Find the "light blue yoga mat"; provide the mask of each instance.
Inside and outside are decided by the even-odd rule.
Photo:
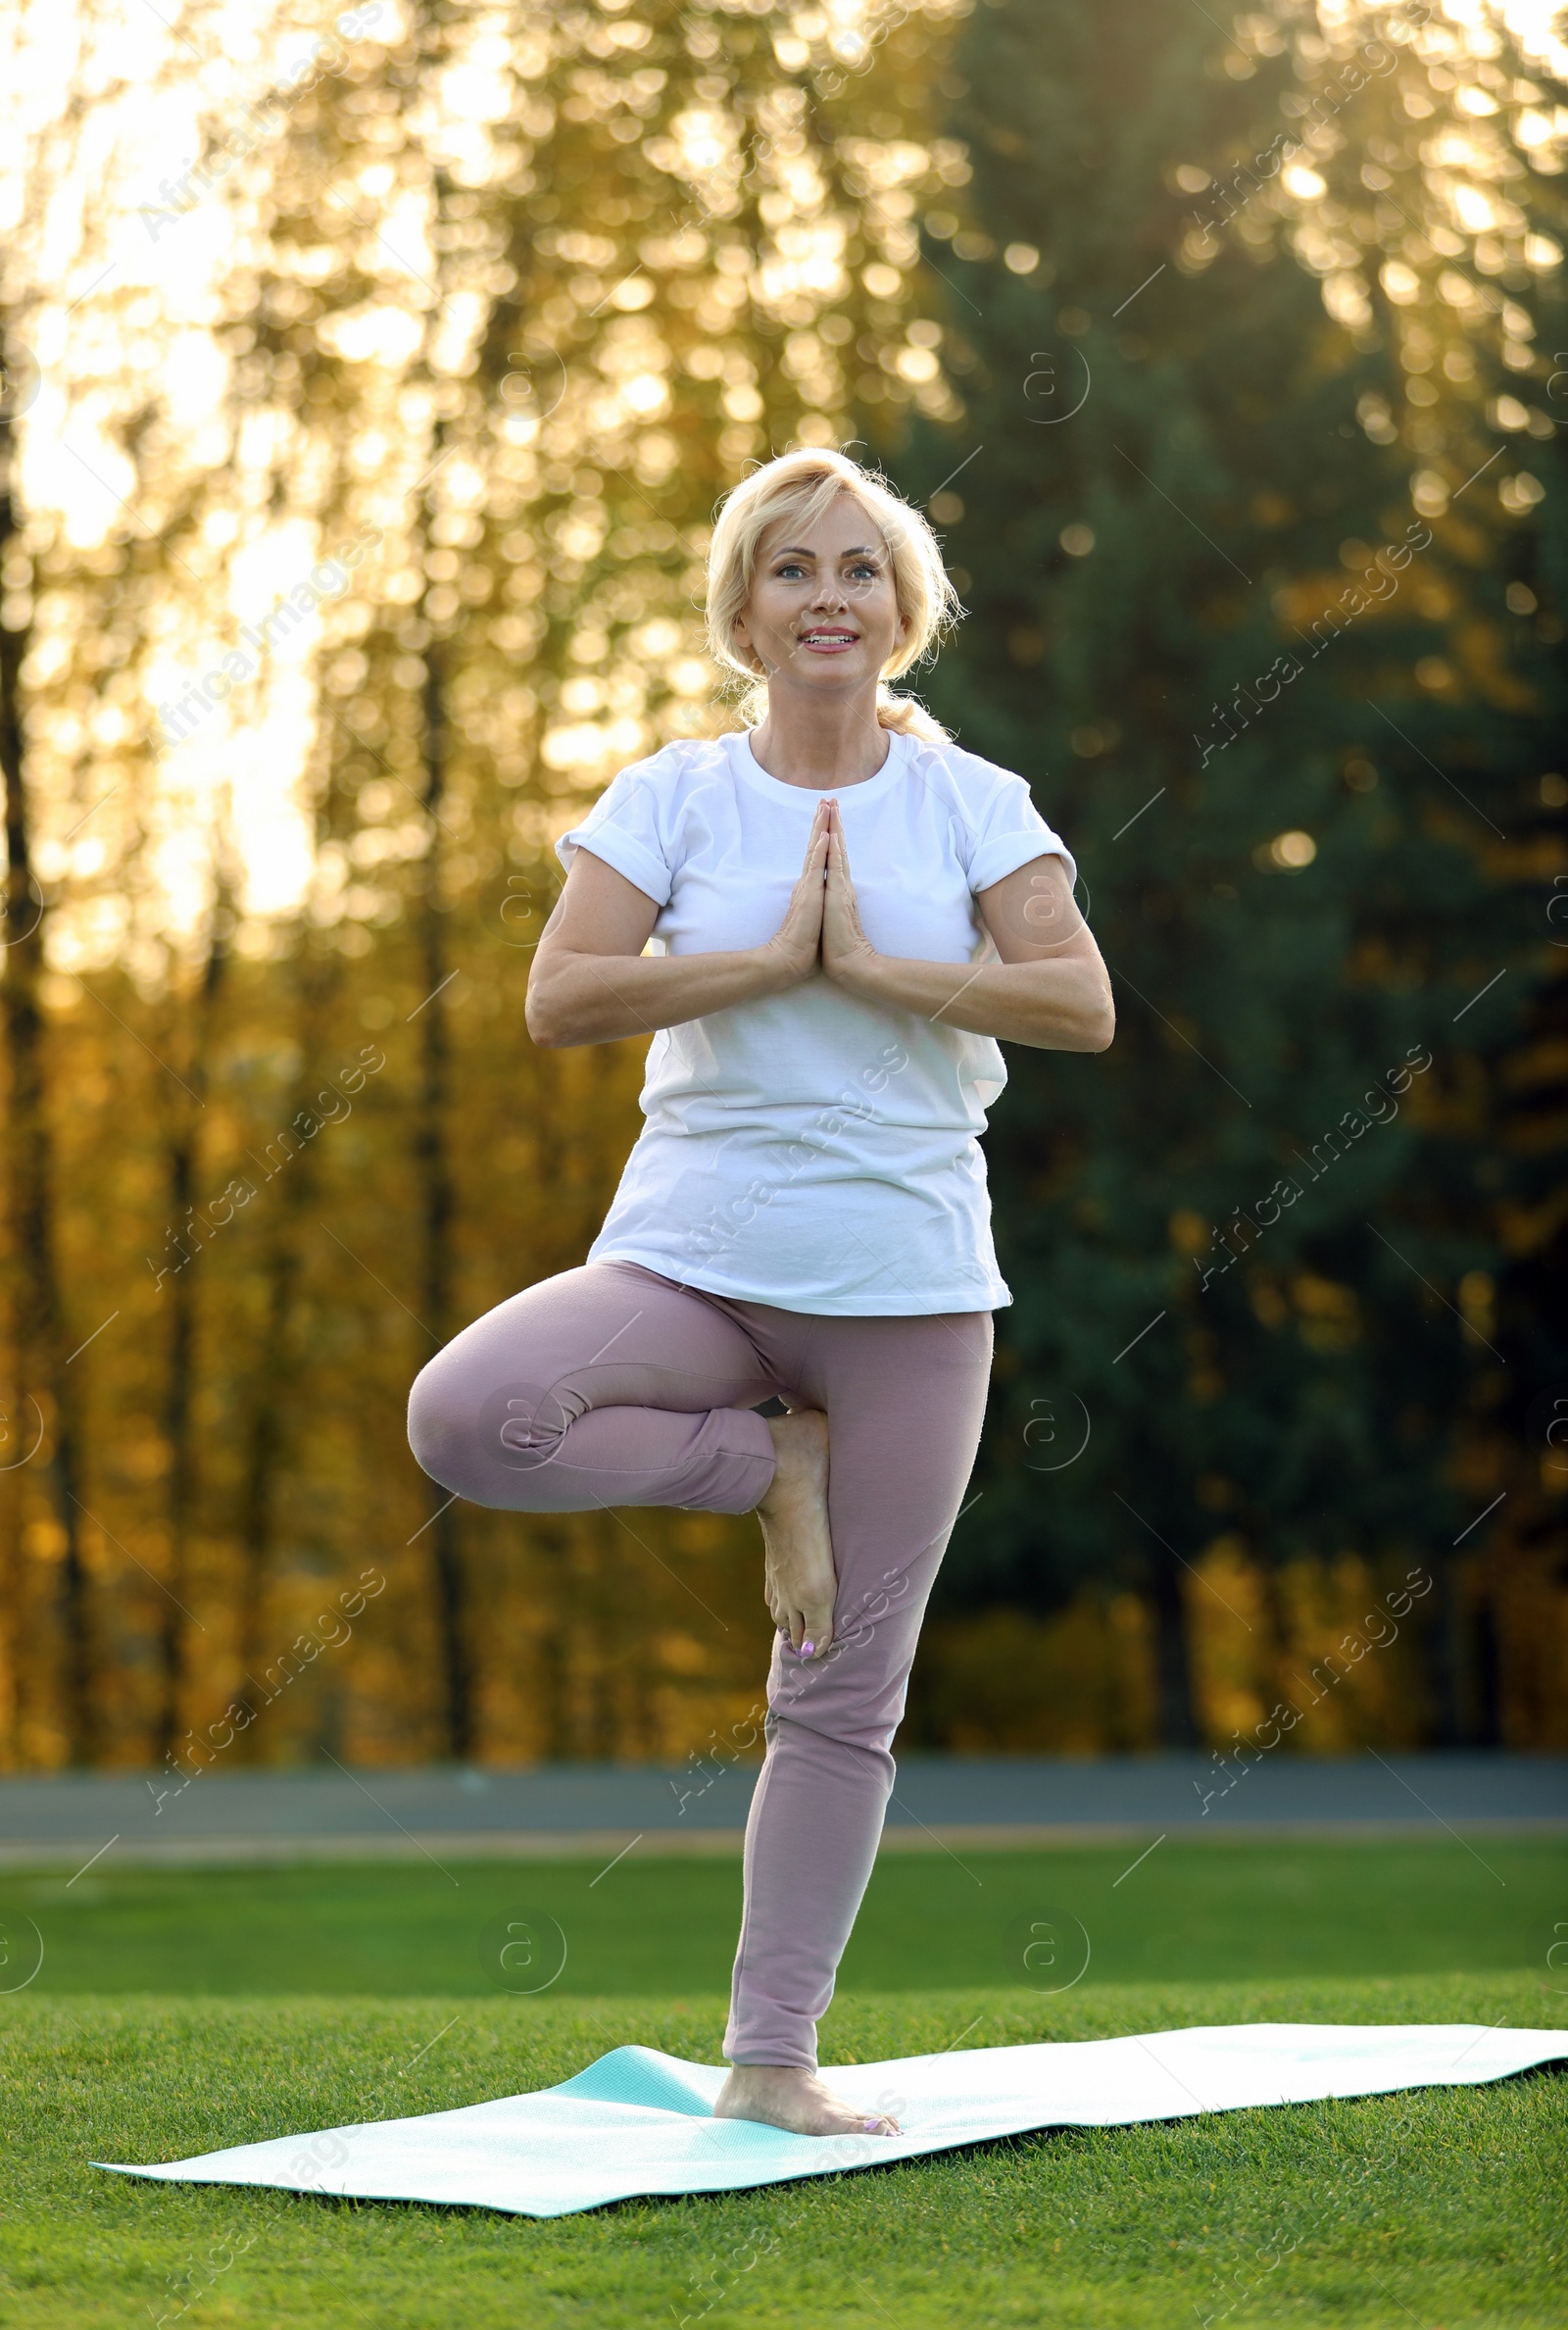
[[[1468,2025],[1362,2026],[1266,2023],[1196,2028],[1107,2039],[953,2052],[827,2070],[830,2085],[857,2108],[894,2112],[905,2130],[900,2137],[801,2138],[756,2123],[711,2116],[728,2067],[694,2063],[638,2046],[618,2048],[558,2087],[440,2112],[273,2139],[151,2167],[92,2163],[121,2173],[176,2182],[266,2186],[333,2196],[472,2206],[544,2218],[631,2197],[737,2190],[918,2156],[984,2140],[1058,2126],[1119,2125],[1434,2086],[1483,2084],[1568,2057],[1568,2032]]]

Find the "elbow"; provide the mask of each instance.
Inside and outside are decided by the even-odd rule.
[[[584,1040],[547,1017],[525,1013],[525,1023],[529,1036],[537,1049],[544,1051],[566,1048]]]
[[[1103,1009],[1094,1025],[1087,1048],[1098,1055],[1109,1049],[1115,1035],[1115,1016],[1114,1006],[1107,995]]]
[[[547,992],[538,992],[531,985],[524,1001],[524,1020],[527,1033],[537,1048],[544,1050],[559,1048],[572,1040],[553,1006]]]

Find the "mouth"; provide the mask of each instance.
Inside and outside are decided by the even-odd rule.
[[[815,627],[799,634],[799,644],[808,651],[821,654],[845,652],[858,643],[859,635],[853,630],[837,625]]]

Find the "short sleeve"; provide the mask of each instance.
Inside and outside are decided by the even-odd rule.
[[[670,899],[675,869],[670,863],[665,828],[671,787],[667,781],[661,783],[662,755],[630,765],[612,779],[583,821],[560,837],[555,844],[558,857],[568,871],[576,848],[583,845],[663,908]]]
[[[1038,813],[1025,778],[1010,772],[999,772],[999,780],[986,803],[970,854],[968,873],[971,892],[979,893],[1037,858],[1053,854],[1061,856],[1072,881],[1077,877],[1076,862],[1066,845]]]

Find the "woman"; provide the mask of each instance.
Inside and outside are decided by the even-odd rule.
[[[898,2125],[859,2117],[817,2078],[815,2031],[876,1855],[918,1625],[976,1455],[992,1353],[991,1310],[1012,1299],[996,1270],[979,1131],[1006,1076],[995,1039],[1091,1053],[1109,1044],[1114,1018],[1104,965],[1073,902],[1074,864],[1018,778],[957,748],[918,706],[884,685],[926,654],[957,606],[926,521],[841,453],[797,449],[755,471],[726,498],[711,540],[707,625],[715,660],[754,680],[751,727],[714,741],[680,740],[623,770],[559,848],[568,877],[537,951],[526,1004],[529,1033],[547,1048],[652,1034],[642,1105],[647,1120],[587,1264],[517,1294],[460,1334],[419,1375],[410,1399],[410,1443],[426,1472],[474,1503],[531,1512],[645,1504],[759,1514],[774,1638],[765,1746],[745,1838],[745,1901],[717,2112],[821,2135]]]

